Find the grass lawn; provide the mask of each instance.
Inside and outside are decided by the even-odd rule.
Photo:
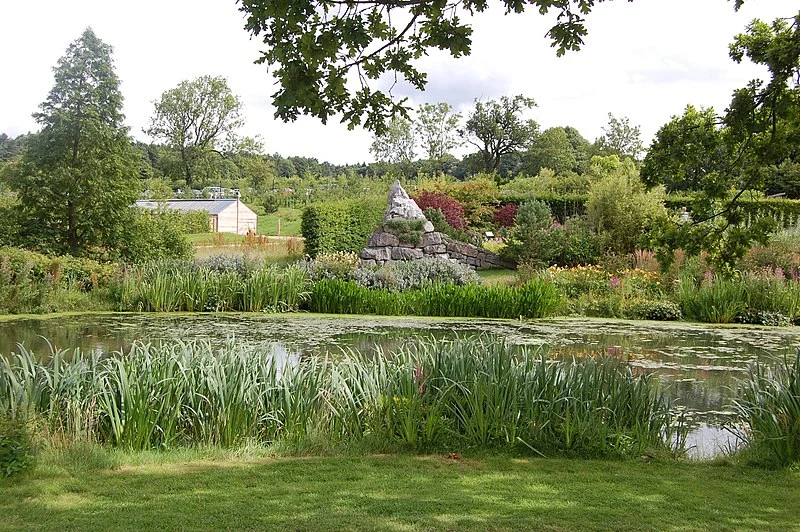
[[[153,530],[284,529],[516,529],[590,530],[597,529],[800,529],[800,472],[770,471],[725,465],[632,461],[623,462],[552,459],[472,458],[451,459],[439,456],[389,456],[290,458],[233,457],[220,451],[189,451],[161,453],[111,453],[100,457],[77,453],[43,457],[35,470],[19,478],[0,481],[0,530],[104,530],[127,529]]]
[[[275,213],[259,216],[257,230],[258,234],[275,236],[278,235],[278,220],[280,220],[280,236],[301,236],[301,231],[300,227],[301,223],[302,209],[298,209],[282,207]]]
[[[215,233],[209,232],[207,233],[187,234],[186,237],[190,243],[196,246],[209,246],[222,245],[239,244],[243,242],[244,236],[233,233]]]
[[[498,284],[502,283],[506,284],[510,284],[514,282],[516,273],[514,270],[500,269],[480,269],[475,271],[483,281],[488,284]]]

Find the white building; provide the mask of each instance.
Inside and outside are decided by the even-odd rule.
[[[235,233],[243,235],[251,231],[255,232],[257,228],[257,215],[238,199],[171,199],[162,201],[146,200],[136,201],[136,205],[142,208],[155,209],[159,208],[180,211],[204,211],[210,214],[210,231],[215,232]]]

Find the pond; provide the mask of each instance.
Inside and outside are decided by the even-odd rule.
[[[390,351],[405,342],[424,336],[442,338],[482,334],[505,339],[512,344],[541,346],[550,357],[577,357],[605,353],[626,359],[637,372],[656,372],[675,404],[686,409],[692,430],[689,443],[693,455],[708,456],[735,442],[720,425],[729,417],[729,398],[737,376],[743,375],[749,363],[767,355],[792,355],[800,342],[800,328],[727,327],[680,323],[587,319],[557,319],[530,321],[353,316],[236,314],[82,314],[37,318],[23,318],[0,321],[0,354],[15,351],[18,343],[44,357],[53,349],[80,348],[108,353],[127,348],[133,341],[170,342],[177,340],[204,339],[220,344],[231,340],[273,348],[278,347],[301,356],[340,355],[342,349],[352,348],[373,356],[381,349]]]

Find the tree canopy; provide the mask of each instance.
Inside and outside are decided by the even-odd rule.
[[[125,240],[125,232],[133,213],[131,205],[136,197],[137,163],[123,122],[122,101],[118,78],[113,68],[111,47],[100,40],[90,28],[69,46],[54,69],[55,79],[53,88],[34,116],[42,127],[41,131],[29,138],[21,158],[8,173],[9,184],[19,198],[19,226],[22,237],[32,246],[44,251],[77,255],[102,255],[108,253]]]
[[[526,148],[538,132],[538,125],[534,120],[522,118],[523,113],[536,106],[535,100],[518,94],[512,98],[504,96],[497,100],[492,100],[485,102],[476,100],[474,108],[467,120],[463,134],[466,141],[478,148],[486,173],[494,173],[498,168],[503,156]]]
[[[183,81],[175,88],[164,92],[159,100],[154,103],[154,114],[145,133],[157,139],[162,140],[179,153],[186,185],[191,188],[198,164],[212,152],[217,150],[225,140],[230,146],[236,143],[236,132],[244,123],[241,114],[241,101],[230,89],[225,78],[221,77],[202,76],[190,81]]]
[[[464,0],[449,1],[395,0],[356,1],[342,0],[301,0],[297,1],[239,0],[241,9],[247,16],[245,28],[254,36],[261,38],[266,46],[257,62],[270,65],[280,88],[272,96],[277,116],[285,121],[294,120],[303,113],[317,117],[324,123],[338,113],[351,129],[362,124],[379,135],[384,132],[388,118],[399,114],[407,118],[406,100],[394,101],[390,95],[373,87],[384,74],[404,79],[419,91],[425,88],[428,76],[413,63],[432,49],[444,50],[456,58],[470,54],[473,29],[464,19],[486,11],[490,5],[500,5],[509,13],[522,13],[527,9],[536,10],[543,15],[555,13],[555,23],[546,34],[559,55],[579,49],[587,32],[584,19],[601,0]],[[349,76],[356,81],[348,84]]]
[[[747,223],[746,214],[738,200],[753,190],[763,189],[770,174],[780,177],[781,172],[794,180],[794,164],[800,160],[800,14],[790,18],[780,18],[769,24],[756,19],[730,44],[730,57],[738,63],[746,57],[755,63],[766,66],[770,74],[770,81],[754,80],[734,92],[731,103],[722,117],[714,117],[712,112],[689,107],[682,117],[676,117],[659,131],[645,161],[643,172],[649,185],[664,183],[674,189],[688,187],[695,190],[691,222],[666,226],[660,238],[664,259],[668,260],[672,249],[681,248],[691,253],[705,251],[722,271],[729,270],[754,242],[766,242],[774,225],[770,219],[763,218]]]

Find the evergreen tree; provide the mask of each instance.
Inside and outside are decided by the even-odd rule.
[[[125,239],[125,233],[134,214],[132,204],[137,194],[137,161],[124,125],[121,110],[123,100],[111,58],[112,48],[100,40],[89,27],[71,44],[54,69],[56,83],[34,117],[43,129],[31,138],[16,169],[11,174],[8,181],[19,197],[20,235],[30,246],[47,252],[102,256],[111,256]]]

